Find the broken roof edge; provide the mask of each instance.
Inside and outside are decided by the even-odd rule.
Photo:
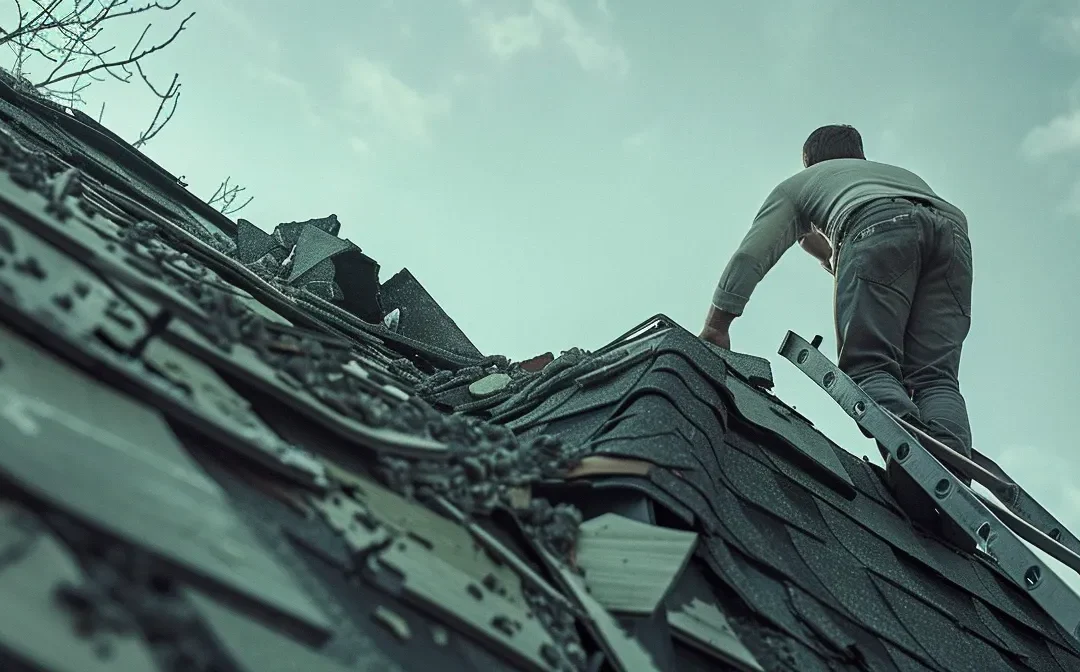
[[[0,66],[0,97],[12,104],[36,115],[46,115],[64,131],[126,166],[131,165],[137,175],[181,202],[230,237],[236,235],[236,223],[187,189],[185,183],[131,144],[80,110],[63,106],[34,91],[24,91],[14,85],[18,78]],[[27,105],[35,109],[26,110]]]

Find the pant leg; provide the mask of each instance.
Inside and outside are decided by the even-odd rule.
[[[837,264],[836,313],[839,355],[838,367],[854,380],[875,401],[897,415],[918,418],[919,412],[903,382],[904,352],[908,321],[921,271],[925,218],[921,210],[910,204],[889,204],[874,209],[852,225],[842,246]]]
[[[931,223],[927,237],[926,259],[911,309],[904,344],[903,378],[919,411],[919,417],[930,435],[966,456],[971,454],[971,433],[965,401],[960,391],[958,378],[962,346],[970,328],[971,293],[973,276],[971,250],[965,227],[933,211],[926,211]]]

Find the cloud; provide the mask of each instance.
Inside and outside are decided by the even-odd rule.
[[[529,10],[521,13],[500,16],[477,0],[459,0],[472,16],[471,22],[490,52],[499,59],[507,60],[524,51],[540,49],[548,35],[570,53],[585,72],[592,74],[604,74],[622,77],[629,72],[629,59],[623,48],[600,26],[587,26],[566,0],[531,0]],[[597,0],[595,11],[604,19],[610,18],[611,11],[605,0]]]
[[[540,22],[535,14],[531,13],[520,15],[497,18],[489,12],[484,12],[472,19],[472,24],[491,53],[501,60],[508,60],[520,52],[539,48],[542,42],[543,32]]]
[[[230,28],[233,34],[261,53],[263,58],[275,58],[281,53],[281,44],[275,36],[268,34],[266,27],[255,22],[251,17],[261,15],[257,12],[246,12],[230,0],[216,0],[215,2],[207,3],[206,7],[218,22]]]
[[[1053,43],[1059,44],[1073,50],[1080,50],[1080,10],[1075,14],[1070,16],[1062,17],[1058,21],[1050,23],[1046,30],[1046,38]]]
[[[352,108],[365,114],[369,120],[378,124],[403,139],[423,144],[430,140],[432,123],[438,118],[448,113],[450,108],[450,98],[439,94],[424,94],[411,87],[393,74],[385,64],[362,58],[356,58],[347,64],[343,95],[346,103]]]
[[[598,35],[585,28],[565,0],[533,0],[534,10],[554,26],[561,35],[563,43],[568,47],[584,70],[591,73],[609,72],[621,76],[625,75],[629,69],[629,61],[623,49],[612,41],[603,39]]]
[[[932,118],[942,103],[939,96],[933,93],[927,93],[916,98],[900,98],[892,101],[882,109],[876,121],[866,125],[879,129],[877,135],[864,138],[866,142],[866,151],[880,157],[892,157],[882,159],[909,162],[917,162],[918,158],[912,155],[913,141],[920,137],[920,129],[927,119]]]
[[[304,83],[286,74],[282,70],[260,65],[247,64],[243,71],[246,76],[256,82],[276,88],[282,91],[285,96],[299,107],[303,116],[312,126],[319,127],[325,124],[326,120],[323,115],[313,102],[315,100]]]
[[[366,156],[372,153],[370,145],[363,139],[354,135],[349,137],[348,141],[350,149],[359,155]]]
[[[243,0],[217,0],[205,6],[215,21],[229,29],[229,34],[247,53],[246,59],[238,68],[238,72],[254,83],[276,89],[292,104],[296,105],[307,122],[316,127],[324,125],[328,120],[314,103],[315,98],[305,83],[289,75],[290,64],[283,56],[282,44],[275,34],[274,26],[258,20],[263,16],[244,6]]]
[[[649,152],[656,149],[659,131],[655,124],[636,131],[628,135],[623,138],[621,144],[623,151],[632,154],[640,154],[644,152]]]
[[[1055,48],[1063,48],[1070,51],[1080,52],[1080,4],[1074,0],[1026,0],[1017,8],[1017,16],[1026,22],[1034,22],[1041,32],[1041,37],[1048,46]]]
[[[1021,143],[1021,152],[1030,159],[1041,159],[1063,153],[1080,149],[1080,108],[1076,108],[1070,112],[1059,115],[1048,122],[1029,131]]]
[[[849,0],[817,0],[813,3],[802,0],[773,0],[767,3],[760,3],[765,12],[760,27],[762,40],[772,56],[764,66],[789,77],[803,78],[808,70],[813,68],[818,61],[815,55],[824,41],[828,41],[831,31],[838,31],[844,21],[850,22],[856,13],[845,11],[853,5]]]
[[[622,144],[624,148],[629,151],[632,151],[640,149],[646,145],[650,139],[650,134],[648,130],[643,130],[634,133],[624,138]]]

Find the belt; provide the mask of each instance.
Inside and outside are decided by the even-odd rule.
[[[845,222],[845,228],[867,211],[875,207],[882,207],[885,203],[905,204],[913,206],[920,206],[932,208],[933,204],[929,200],[915,197],[898,196],[896,197],[889,197],[877,198],[861,205],[849,214]]]
[[[842,224],[837,236],[838,244],[842,246],[853,224],[866,214],[875,209],[882,208],[889,204],[928,207],[933,209],[933,204],[928,200],[916,197],[896,196],[877,198],[860,205],[847,216]]]

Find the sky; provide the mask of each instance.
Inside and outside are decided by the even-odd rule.
[[[1080,0],[909,0],[903,3],[868,3],[857,0],[771,0],[767,3],[691,0],[669,3],[625,0],[323,0],[184,0],[178,10],[155,18],[152,34],[165,35],[184,10],[198,12],[178,41],[146,62],[147,72],[161,81],[179,72],[183,87],[177,115],[144,151],[205,199],[226,176],[255,198],[239,215],[270,231],[277,223],[338,214],[344,235],[381,263],[383,280],[406,265],[483,352],[519,359],[577,346],[593,350],[658,312],[698,332],[720,273],[770,189],[801,168],[799,150],[808,133],[824,123],[850,123],[861,129],[868,158],[911,168],[968,215],[975,270],[972,327],[961,366],[961,387],[968,400],[975,443],[1072,529],[1080,534],[1080,445],[1073,415],[1080,391],[1080,353],[1074,345],[1080,322]],[[732,348],[772,360],[778,393],[848,451],[879,461],[876,450],[829,398],[776,352],[787,330],[824,337],[824,351],[835,355],[831,277],[795,247],[765,279],[732,329]],[[141,88],[105,82],[86,92],[88,113],[107,101],[102,123],[133,140],[154,110]],[[110,33],[124,46],[142,25],[130,24]]]

